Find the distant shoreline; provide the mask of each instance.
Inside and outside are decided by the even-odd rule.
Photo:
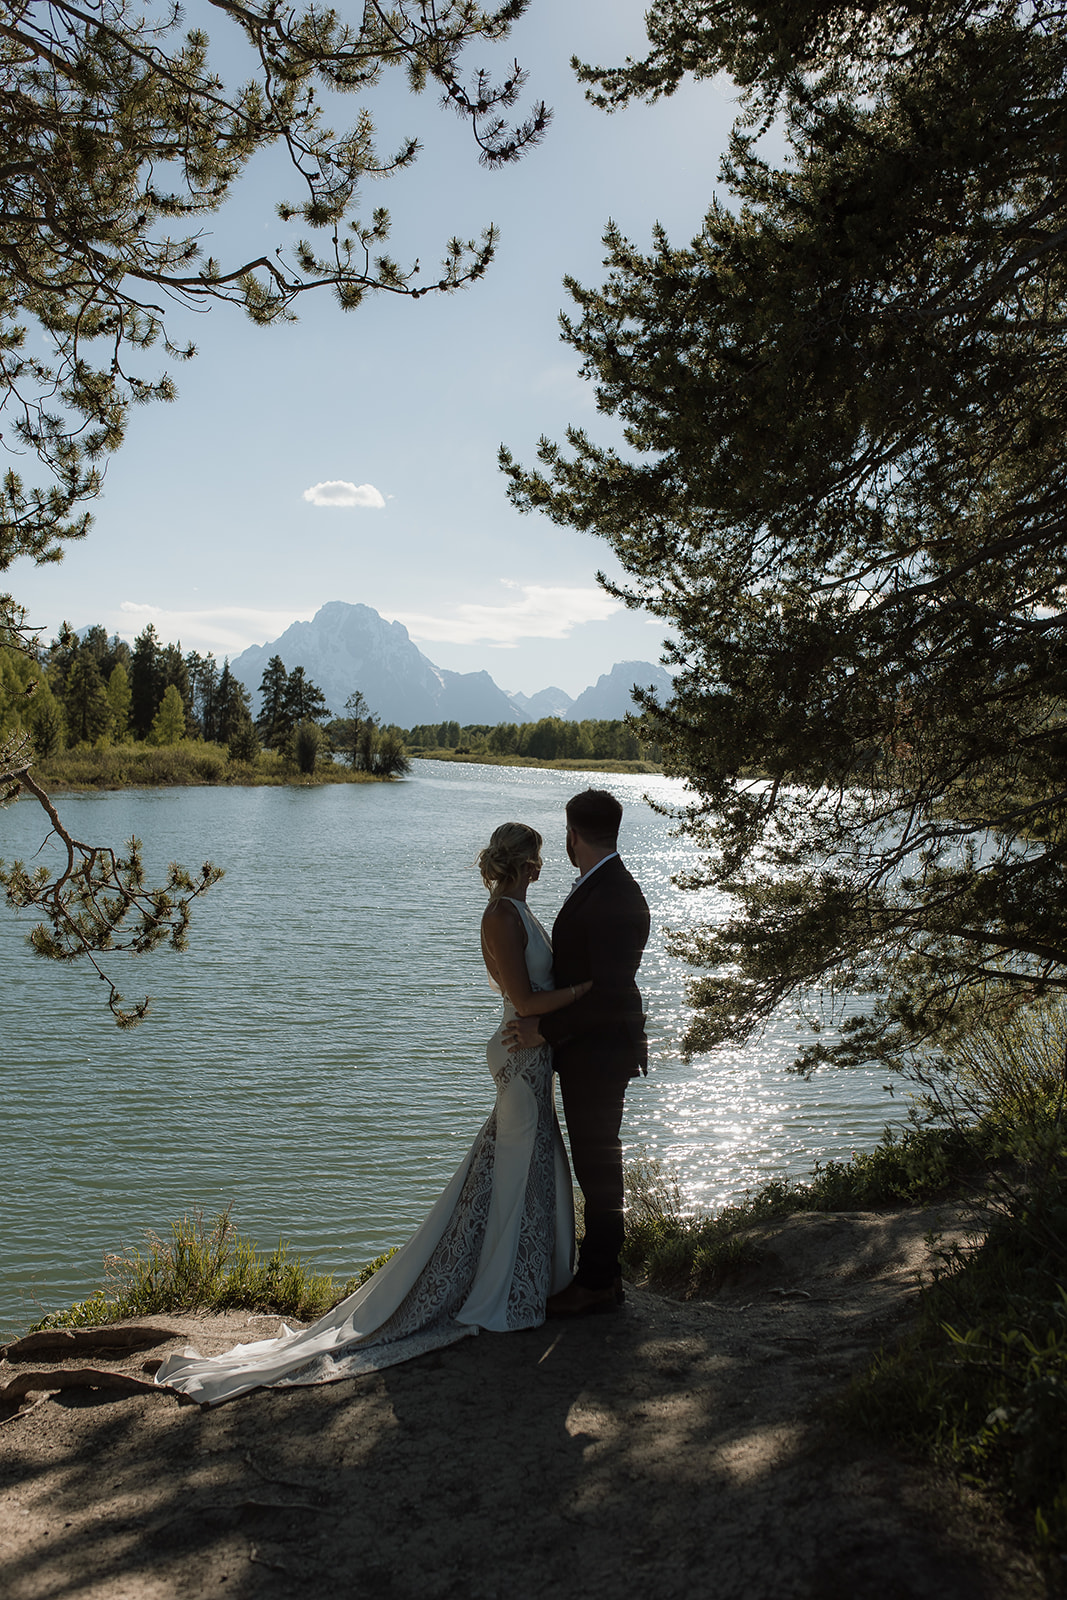
[[[63,752],[43,760],[33,768],[36,778],[51,793],[81,793],[177,787],[250,787],[307,786],[398,781],[354,769],[348,764],[322,757],[312,775],[301,774],[272,752],[262,752],[254,763],[231,760],[223,747],[190,740],[171,746],[127,745]],[[458,764],[611,773],[626,775],[662,775],[663,766],[641,759],[567,757],[544,759],[514,754],[499,755],[483,751],[423,750],[407,751],[411,762],[431,760]]]
[[[411,761],[433,760],[466,764],[579,771],[599,771],[638,775],[663,775],[663,766],[648,761],[636,760],[582,758],[578,757],[542,759],[518,755],[499,755],[483,752],[458,753],[453,751],[415,751],[408,749],[408,756]]]

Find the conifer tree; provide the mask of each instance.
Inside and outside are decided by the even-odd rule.
[[[246,719],[237,726],[228,743],[228,753],[231,760],[250,764],[254,764],[260,752],[260,741],[249,711]]]
[[[303,667],[297,666],[288,674],[282,705],[282,717],[289,730],[304,721],[322,722],[331,716],[322,690],[309,679]]]
[[[264,747],[271,750],[282,748],[288,731],[284,711],[288,673],[281,658],[275,654],[268,662],[260,681],[260,710],[256,720],[256,727]]]
[[[144,739],[148,736],[166,686],[166,682],[161,657],[162,649],[154,624],[150,622],[135,639],[129,670],[131,694],[131,726],[136,737]]]
[[[46,679],[41,679],[24,720],[30,734],[34,757],[38,760],[45,759],[61,747],[66,733],[66,723],[61,705],[53,694]]]
[[[670,93],[685,76],[733,75],[743,107],[702,232],[686,247],[656,229],[646,251],[607,229],[607,278],[598,288],[569,283],[576,309],[563,330],[623,436],[615,449],[576,429],[562,446],[545,441],[533,471],[502,455],[516,504],[606,539],[628,575],[616,592],[669,627],[675,694],[665,706],[644,695],[643,733],[696,791],[685,825],[708,854],[691,883],[724,891],[733,909],[721,923],[678,937],[680,951],[710,973],[697,983],[693,1049],[744,1036],[784,1000],[859,991],[869,996],[833,1049],[818,1040],[804,1061],[896,1059],[981,1010],[1067,987],[1067,384],[1067,195],[1062,176],[1067,127],[1067,16],[1056,4],[937,0],[919,5],[654,0],[648,14],[650,54],[616,69],[580,68],[594,98],[608,109]],[[784,159],[773,163],[761,138],[772,124],[787,140]]]
[[[314,773],[323,740],[322,730],[316,722],[309,720],[300,720],[292,730],[291,742],[294,760],[300,773],[309,777]]]
[[[230,744],[251,722],[250,697],[244,686],[232,673],[227,656],[219,677],[216,695],[215,722],[215,738],[220,743]]]
[[[125,665],[120,661],[114,666],[107,684],[107,696],[111,719],[111,735],[114,740],[121,743],[128,737],[132,697],[129,680]]]
[[[72,743],[94,744],[107,732],[111,718],[107,695],[95,656],[89,651],[79,653],[68,671],[64,688],[63,699],[68,735]]]
[[[159,746],[168,746],[180,742],[185,734],[185,717],[182,699],[178,686],[172,683],[167,685],[151,727],[148,743]]]

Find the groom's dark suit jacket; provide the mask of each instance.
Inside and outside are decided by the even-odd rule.
[[[557,988],[591,979],[595,987],[577,1002],[539,1021],[540,1032],[554,1047],[554,1066],[561,1076],[584,1065],[623,1071],[630,1076],[647,1069],[647,1049],[642,1002],[635,978],[649,931],[649,911],[641,890],[617,856],[602,863],[562,905],[552,931],[554,981]]]

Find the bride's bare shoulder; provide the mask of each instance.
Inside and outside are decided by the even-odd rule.
[[[509,899],[495,899],[482,911],[482,922],[500,922],[504,920],[508,922],[523,922]]]
[[[518,909],[508,898],[499,897],[490,901],[483,912],[482,921],[482,930],[490,935],[503,933],[507,930],[516,930],[525,937],[525,929]]]

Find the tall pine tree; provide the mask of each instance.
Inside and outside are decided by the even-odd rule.
[[[684,825],[708,851],[694,886],[714,886],[734,909],[723,921],[678,937],[678,948],[710,973],[695,986],[694,1049],[745,1036],[784,1000],[859,990],[869,996],[833,1050],[820,1041],[804,1059],[893,1059],[984,1010],[1067,987],[1067,384],[1067,188],[1067,15],[1046,3],[813,4],[656,0],[648,14],[650,54],[614,70],[582,69],[593,96],[609,109],[671,92],[684,76],[733,75],[744,102],[714,200],[696,239],[678,247],[656,228],[648,251],[607,230],[607,280],[595,288],[569,283],[577,311],[563,326],[604,411],[622,424],[616,449],[576,428],[528,471],[503,453],[516,504],[607,540],[628,577],[614,592],[660,617],[671,633],[674,698],[660,707],[646,696],[643,733],[696,791]],[[772,123],[786,139],[785,159],[772,163],[761,140]]]

